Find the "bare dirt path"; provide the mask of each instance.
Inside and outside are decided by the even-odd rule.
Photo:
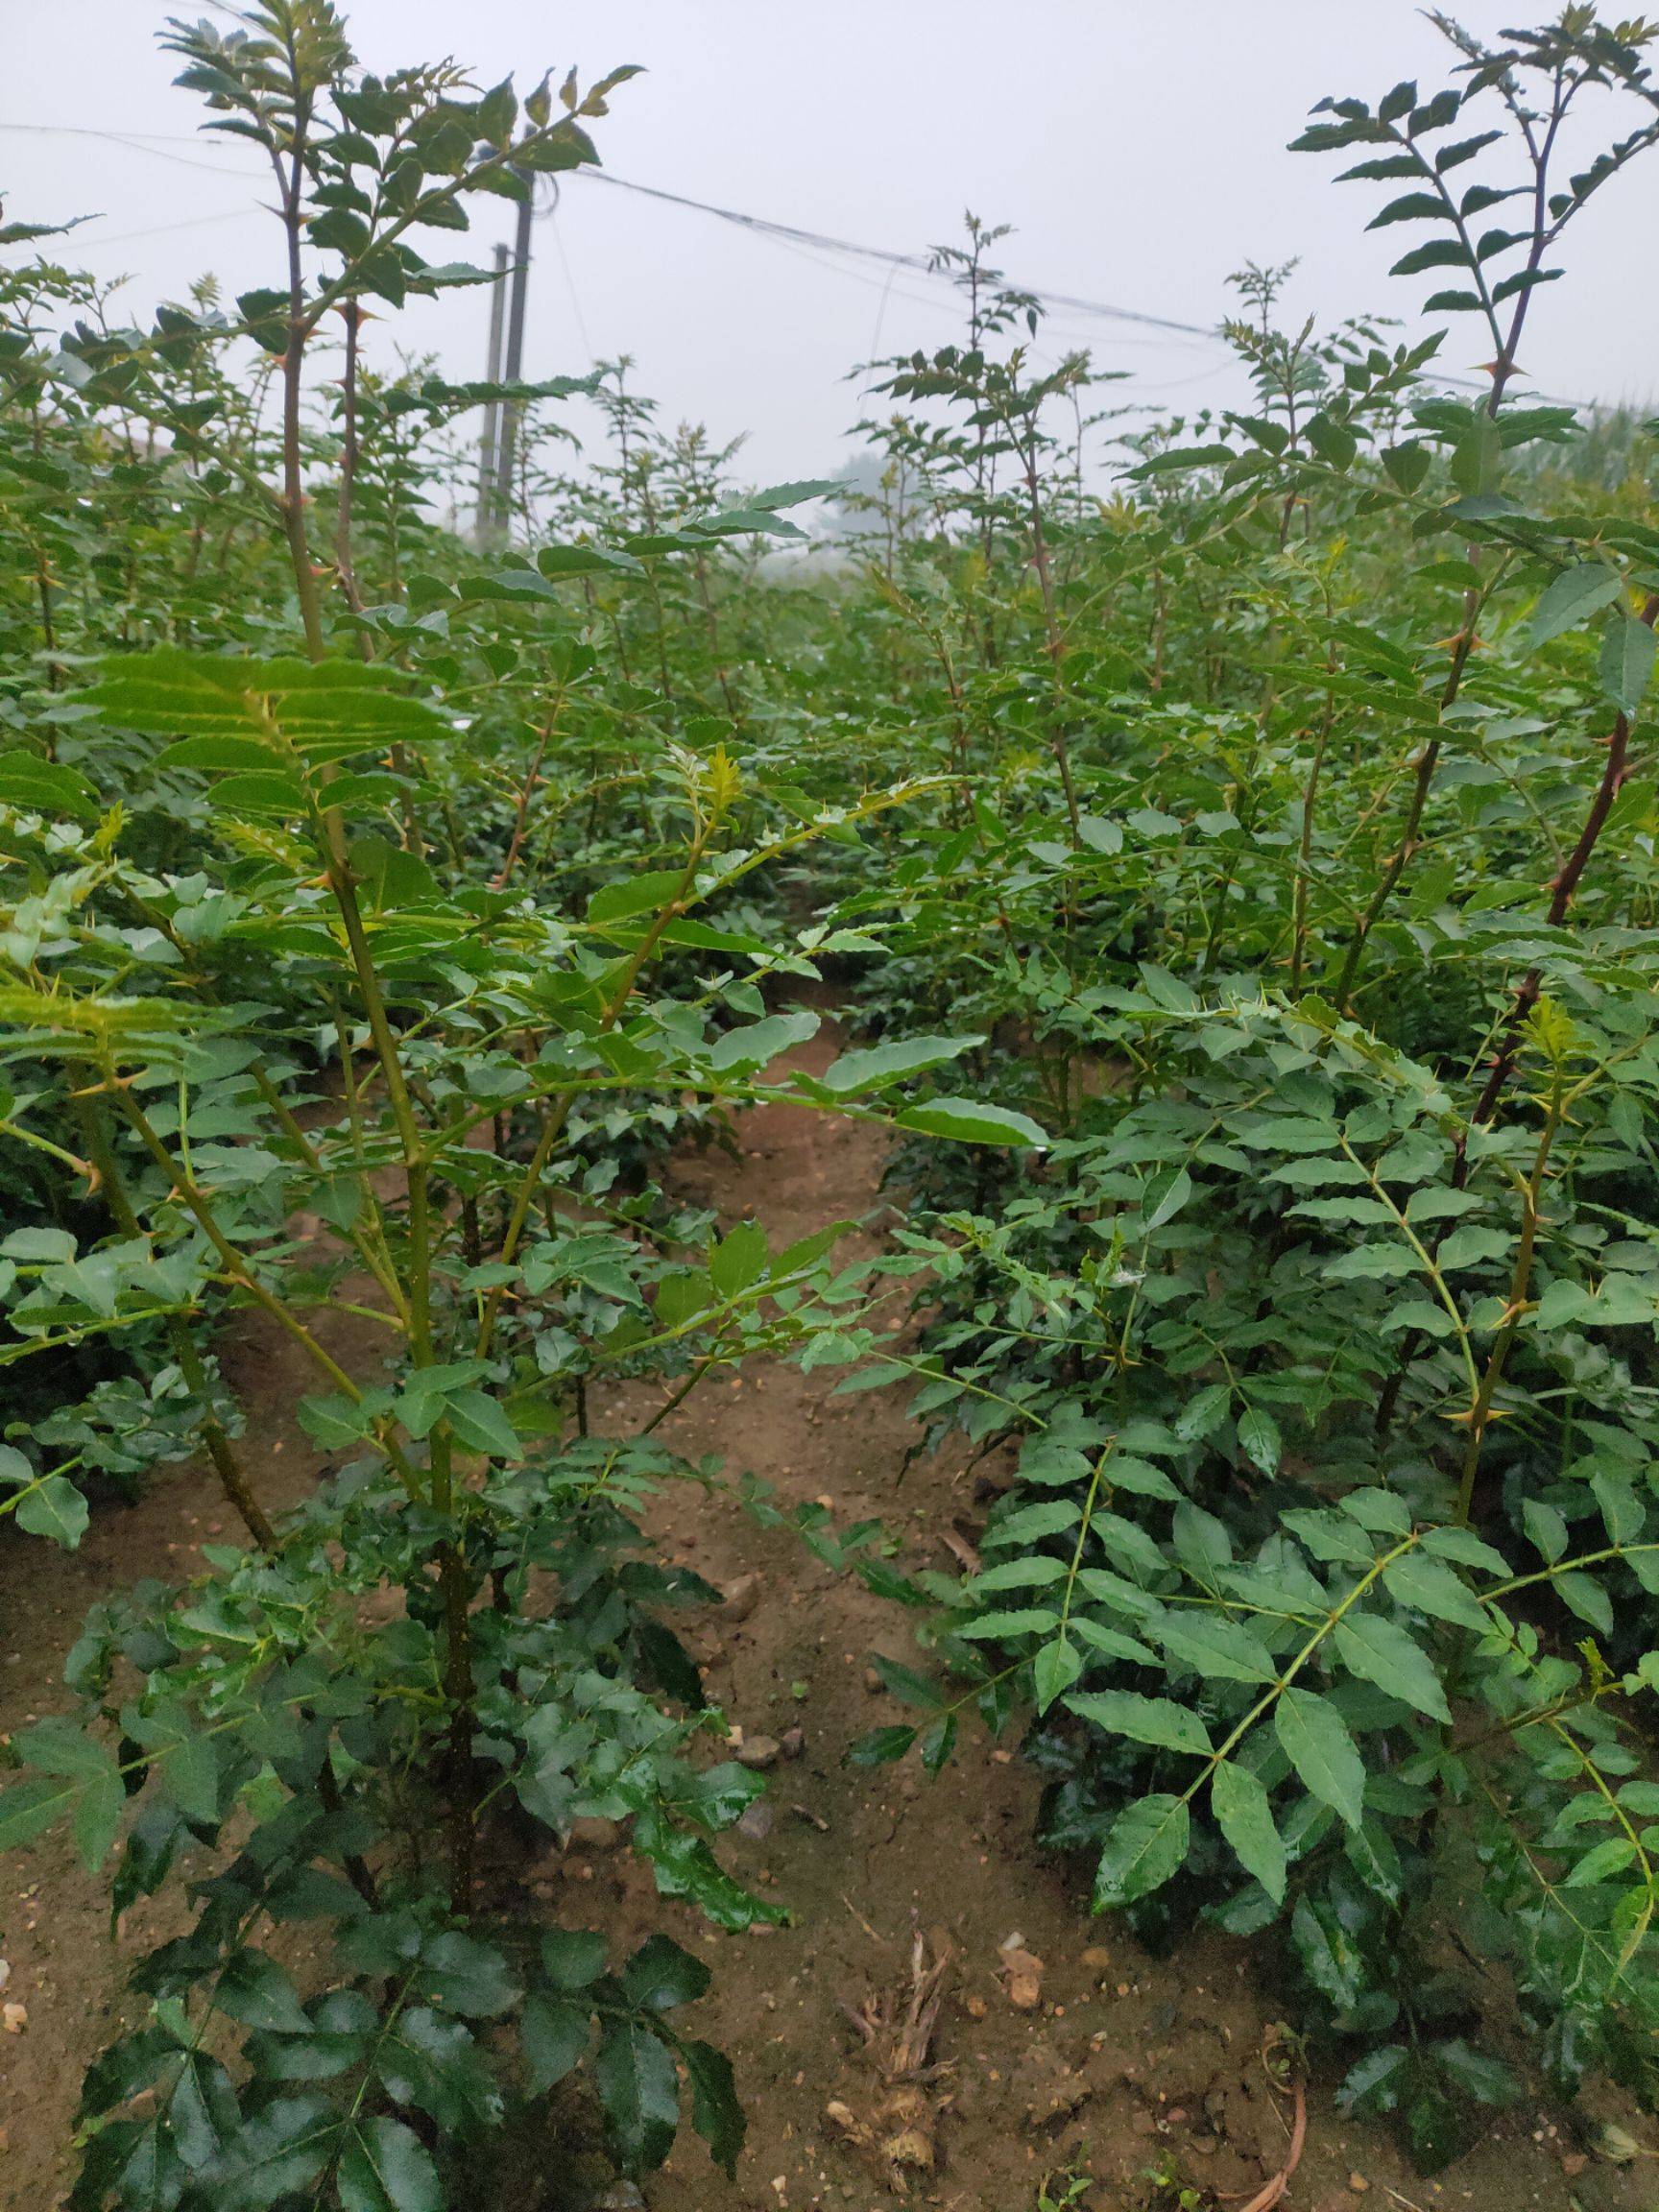
[[[955,1762],[934,1782],[905,1767],[863,1770],[843,1764],[847,1745],[896,1712],[866,1681],[871,1650],[913,1660],[905,1619],[854,1580],[821,1568],[790,1534],[760,1530],[734,1505],[686,1491],[663,1499],[655,1525],[665,1550],[738,1598],[689,1634],[713,1696],[746,1734],[803,1743],[770,1769],[768,1810],[725,1847],[733,1871],[787,1904],[792,1924],[773,1934],[725,1936],[653,1896],[648,1875],[618,1849],[573,1848],[531,1872],[536,1910],[626,1934],[663,1924],[716,1969],[698,2029],[733,2053],[751,2124],[735,2189],[688,2138],[644,2192],[651,2212],[873,2212],[895,2201],[878,2158],[825,2115],[830,2103],[881,2136],[932,2133],[938,2171],[915,2176],[910,2199],[959,2212],[1034,2212],[1045,2175],[1092,2175],[1079,2212],[1111,2212],[1148,2201],[1152,2168],[1244,2205],[1286,2160],[1291,2110],[1270,2084],[1262,2051],[1274,2012],[1245,1947],[1207,1936],[1154,1963],[1118,1926],[1087,1918],[1085,1875],[1033,1845],[1036,1778],[970,1727]],[[81,2070],[115,2025],[123,1951],[110,1936],[102,1885],[79,1872],[60,1836],[0,1863],[0,1950],[27,2024],[0,2040],[0,2209],[53,2212],[72,2169],[69,2136]],[[835,1379],[757,1360],[738,1379],[709,1384],[663,1428],[677,1447],[764,1477],[787,1503],[827,1499],[840,1521],[881,1517],[913,1561],[949,1566],[941,1532],[975,1513],[971,1487],[950,1463],[920,1463],[899,1479],[913,1431],[891,1395],[833,1396]],[[1382,2131],[1343,2122],[1316,2065],[1304,2152],[1286,2200],[1291,2212],[1472,2206],[1475,2212],[1639,2212],[1651,2201],[1632,2171],[1586,2160],[1567,2116],[1528,2102],[1438,2182],[1419,2180]],[[176,1577],[228,1521],[210,1480],[194,1468],[156,1480],[135,1507],[104,1510],[72,1558],[13,1543],[0,1548],[0,1729],[58,1705],[61,1661],[87,1604],[145,1575]],[[713,1153],[676,1165],[676,1187],[733,1218],[754,1212],[779,1244],[838,1215],[869,1215],[880,1203],[881,1138],[871,1128],[776,1106],[742,1118],[737,1162]],[[907,1985],[915,1936],[949,1949],[932,2055],[940,2069],[905,2109],[877,2125],[885,2090],[848,2014]],[[285,1346],[251,1329],[235,1358],[236,1380],[251,1409],[252,1468],[273,1503],[297,1497],[316,1476],[316,1454],[291,1421],[304,1380]],[[1042,1965],[1014,2002],[1001,1950],[1011,1936]],[[830,1026],[801,1056],[821,1067],[837,1048]],[[636,1412],[656,1402],[642,1391],[617,1409]]]

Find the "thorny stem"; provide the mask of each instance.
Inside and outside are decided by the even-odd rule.
[[[673,896],[654,919],[601,1016],[598,1033],[605,1034],[613,1028],[628,1004],[639,975],[667,927],[685,911],[712,825],[700,820],[695,828],[685,865]],[[510,1211],[498,1259],[509,1264],[515,1256],[554,1147],[574,1103],[575,1093],[565,1092],[550,1109]],[[490,1291],[478,1334],[475,1358],[488,1358],[504,1292],[502,1286]]]
[[[1603,770],[1576,843],[1552,878],[1546,922],[1551,929],[1562,926],[1628,770],[1632,722],[1623,710],[1618,712],[1609,737]],[[1532,967],[1518,988],[1486,1082],[1471,1118],[1481,1126],[1491,1118],[1511,1076],[1525,1024],[1537,1000],[1543,983],[1540,968]],[[1659,617],[1659,592],[1647,595],[1638,619],[1651,630]]]
[[[288,335],[282,361],[282,488],[280,507],[308,655],[314,661],[324,659],[326,651],[316,573],[313,565],[305,522],[301,454],[301,412],[304,354],[312,324],[306,314],[301,255],[302,212],[301,196],[309,109],[297,65],[293,72],[296,101],[293,143],[288,170],[285,175],[279,155],[273,149],[287,243]]]
[[[1316,803],[1323,767],[1334,723],[1334,692],[1328,685],[1320,731],[1312,752],[1303,794],[1295,881],[1293,890],[1292,950],[1288,990],[1292,1001],[1300,996],[1307,948],[1307,907],[1314,834]],[[1327,674],[1334,674],[1334,655],[1327,661]]]
[[[1038,579],[1044,613],[1046,649],[1050,663],[1054,694],[1051,746],[1060,774],[1072,846],[1081,845],[1080,815],[1068,741],[1063,724],[1064,689],[1062,673],[1065,646],[1043,517],[1034,432],[1022,452],[1030,526],[1032,565]]]
[[[1337,1012],[1347,1011],[1371,932],[1384,911],[1418,845],[1421,823],[1442,748],[1442,739],[1438,733],[1425,741],[1418,755],[1399,845],[1384,869],[1351,939],[1334,995]],[[1474,645],[1479,616],[1485,595],[1473,585],[1465,593],[1463,620],[1452,645],[1451,662],[1439,704],[1441,718],[1456,699],[1469,655]]]
[[[227,1280],[251,1298],[299,1343],[337,1390],[356,1405],[365,1394],[301,1319],[255,1276],[245,1256],[225,1234],[204,1192],[175,1160],[111,1063],[103,1064],[103,1089],[131,1124],[153,1160],[167,1177],[170,1190],[180,1199],[221,1259]],[[415,1472],[401,1450],[383,1431],[383,1426],[375,1431],[374,1441],[412,1496],[419,1490]]]
[[[272,1554],[279,1548],[276,1531],[241,1464],[228,1434],[214,1410],[211,1385],[183,1316],[173,1312],[165,1320],[168,1337],[184,1382],[200,1408],[203,1439],[225,1494],[260,1550]],[[102,1188],[114,1218],[128,1238],[149,1241],[135,1212],[110,1139],[106,1114],[91,1097],[82,1097],[77,1103],[89,1156],[98,1168]]]
[[[1508,1355],[1527,1306],[1543,1190],[1551,1151],[1566,1112],[1560,1070],[1555,1070],[1531,1172],[1522,1187],[1522,1225],[1503,1318],[1482,1372],[1471,1411],[1456,1507],[1457,1524],[1466,1527],[1470,1519],[1482,1447],[1491,1420],[1494,1400]]]

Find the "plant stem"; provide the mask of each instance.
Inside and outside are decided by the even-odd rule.
[[[165,1324],[174,1355],[186,1384],[200,1407],[202,1437],[227,1498],[260,1550],[274,1554],[279,1546],[276,1531],[241,1464],[228,1434],[213,1409],[211,1385],[183,1315],[170,1313]],[[112,1144],[105,1112],[88,1096],[77,1101],[89,1156],[99,1170],[103,1191],[117,1223],[129,1238],[149,1241],[137,1216]]]

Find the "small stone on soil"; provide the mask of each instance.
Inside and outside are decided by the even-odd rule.
[[[1005,1938],[999,1948],[1000,1971],[1004,1979],[1010,2003],[1020,2011],[1034,2011],[1040,2004],[1044,1962],[1024,1947],[1023,1936],[1017,1932]]]
[[[617,1822],[602,1816],[583,1815],[571,1820],[566,1848],[598,1852],[614,1848],[620,1840],[621,1832]]]
[[[754,1571],[737,1577],[725,1587],[723,1595],[723,1609],[728,1619],[738,1622],[745,1620],[754,1610],[760,1593],[760,1575]]]

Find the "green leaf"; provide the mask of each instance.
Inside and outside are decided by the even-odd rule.
[[[644,914],[655,914],[674,898],[684,882],[684,870],[657,870],[623,876],[602,886],[590,899],[585,915],[589,927],[633,919]]]
[[[1038,1501],[1022,1506],[1005,1518],[998,1518],[984,1535],[983,1548],[1027,1544],[1076,1527],[1081,1517],[1081,1504],[1073,1500]]]
[[[953,1632],[964,1639],[985,1641],[1008,1640],[1029,1634],[1046,1636],[1060,1626],[1060,1616],[1050,1609],[1034,1607],[994,1612],[965,1623]]]
[[[623,1986],[630,2001],[637,2007],[662,2012],[704,1996],[712,1978],[707,1964],[687,1952],[661,1932],[651,1935],[623,1967]]]
[[[1270,1478],[1277,1470],[1283,1451],[1283,1441],[1277,1422],[1264,1410],[1253,1407],[1240,1416],[1237,1426],[1239,1443],[1246,1455],[1262,1474]]]
[[[974,1597],[1011,1590],[1045,1587],[1067,1579],[1068,1568],[1063,1559],[1047,1554],[1033,1554],[1021,1558],[999,1562],[984,1570],[965,1585],[965,1594]]]
[[[1206,1757],[1212,1752],[1210,1735],[1199,1716],[1169,1699],[1151,1698],[1125,1692],[1108,1691],[1074,1695],[1066,1700],[1070,1711],[1113,1734],[1137,1742]]]
[[[1624,588],[1622,574],[1599,562],[1582,562],[1569,566],[1556,575],[1539,599],[1533,617],[1529,642],[1534,648],[1572,628],[1617,598]]]
[[[1507,1577],[1510,1572],[1509,1563],[1493,1546],[1467,1529],[1447,1526],[1427,1528],[1422,1535],[1422,1547],[1425,1551],[1499,1577]]]
[[[1463,1226],[1445,1238],[1436,1255],[1441,1270],[1448,1273],[1487,1263],[1509,1253],[1511,1240],[1506,1233],[1476,1226]]]
[[[1605,1638],[1613,1633],[1614,1616],[1611,1599],[1605,1586],[1592,1575],[1579,1571],[1561,1573],[1555,1577],[1554,1586],[1557,1594],[1570,1609]]]
[[[16,1526],[26,1533],[48,1538],[67,1550],[76,1550],[89,1524],[89,1509],[84,1495],[63,1477],[49,1476],[20,1497],[15,1511]]]
[[[679,2048],[692,2090],[693,2127],[706,2142],[715,2164],[734,2178],[736,2162],[744,2143],[747,2128],[743,2110],[736,2094],[732,2066],[724,2054],[706,2042],[689,2039]]]
[[[1400,1624],[1369,1612],[1352,1612],[1337,1623],[1334,1634],[1337,1651],[1351,1671],[1376,1683],[1380,1688],[1440,1721],[1450,1720],[1450,1712],[1437,1671],[1428,1653]]]
[[[1470,263],[1471,255],[1457,240],[1448,239],[1431,241],[1410,251],[1390,266],[1389,274],[1393,276],[1408,276],[1442,267],[1467,268]]]
[[[26,811],[95,822],[99,812],[97,797],[84,777],[72,768],[31,752],[12,750],[0,755],[0,803]]]
[[[969,1142],[1046,1148],[1049,1141],[1044,1128],[1022,1113],[966,1098],[941,1097],[906,1109],[897,1117],[896,1126],[922,1134]]]
[[[1171,1657],[1191,1669],[1203,1678],[1218,1678],[1259,1684],[1276,1680],[1278,1670],[1270,1652],[1255,1633],[1239,1622],[1194,1608],[1187,1611],[1171,1607],[1153,1631]]]
[[[1096,1871],[1092,1905],[1095,1911],[1128,1905],[1159,1887],[1177,1871],[1186,1859],[1190,1839],[1190,1819],[1187,1801],[1166,1793],[1155,1793],[1138,1800],[1119,1815],[1107,1838]]]
[[[1651,678],[1659,642],[1651,626],[1623,613],[1615,618],[1606,635],[1599,663],[1599,678],[1603,693],[1627,716],[1636,714]]]
[[[1405,2045],[1389,2044],[1365,2054],[1350,2070],[1336,2093],[1336,2102],[1340,2109],[1369,2117],[1382,2117],[1397,2109],[1410,2073],[1411,2054]]]
[[[1266,1791],[1255,1772],[1227,1759],[1216,1764],[1212,1780],[1212,1810],[1220,1830],[1248,1872],[1254,1876],[1276,1903],[1282,1903],[1286,1892],[1286,1863],[1285,1846],[1274,1822]]]
[[[310,2034],[312,2023],[300,2004],[288,1974],[276,1960],[259,1952],[245,1948],[232,1956],[215,1986],[214,2001],[218,2008],[244,2025],[258,2030],[299,2034]]]
[[[891,1763],[904,1756],[914,1743],[918,1732],[915,1728],[900,1724],[890,1724],[875,1730],[854,1743],[846,1753],[847,1764],[859,1767],[871,1767]]]
[[[1290,1686],[1281,1693],[1275,1711],[1275,1728],[1281,1745],[1298,1775],[1312,1795],[1336,1812],[1351,1828],[1358,1828],[1361,1819],[1365,1768],[1346,1724],[1334,1705],[1324,1696]]]
[[[710,1247],[709,1257],[709,1279],[718,1297],[729,1302],[737,1297],[764,1274],[769,1257],[766,1231],[757,1221],[739,1222],[726,1237]]]
[[[981,1035],[958,1037],[927,1036],[887,1042],[873,1047],[851,1050],[840,1055],[817,1080],[836,1096],[852,1096],[893,1084],[905,1077],[949,1061],[985,1042]]]
[[[1459,2036],[1432,2045],[1432,2060],[1462,2093],[1488,2106],[1503,2108],[1514,2104],[1522,2093],[1523,2084],[1514,2072],[1496,2055],[1479,2049]]]
[[[1570,1540],[1568,1526],[1557,1508],[1541,1499],[1529,1498],[1523,1501],[1522,1510],[1523,1524],[1527,1536],[1549,1565],[1554,1565],[1565,1553]]]
[[[606,573],[638,577],[647,573],[642,563],[619,548],[609,548],[596,545],[542,546],[536,555],[538,567],[543,576],[554,580]]]
[[[68,1813],[76,1792],[60,1780],[35,1779],[17,1783],[0,1792],[0,1852],[20,1847],[47,1830]]]
[[[1406,1606],[1454,1623],[1482,1632],[1491,1624],[1486,1610],[1449,1565],[1419,1551],[1403,1555],[1384,1570],[1383,1580],[1390,1595]]]
[[[505,2012],[517,2001],[518,1989],[507,1961],[496,1948],[457,1931],[445,1931],[429,1939],[421,1952],[420,1984],[423,1996],[435,2006],[468,2018],[490,2018]]]
[[[605,1970],[608,1947],[604,1935],[593,1931],[550,1930],[542,1935],[540,1949],[541,1965],[551,1985],[564,1992],[585,1987],[600,1978]]]
[[[1427,447],[1415,441],[1383,449],[1382,457],[1384,469],[1397,488],[1409,496],[1423,483],[1431,464],[1431,457]]]
[[[1177,1215],[1190,1199],[1194,1187],[1191,1177],[1182,1168],[1173,1177],[1146,1216],[1144,1224],[1145,1232],[1149,1236]]]
[[[1632,1863],[1636,1858],[1638,1846],[1629,1837],[1619,1835],[1599,1842],[1573,1865],[1566,1877],[1564,1886],[1569,1888],[1588,1887],[1612,1879]]]
[[[769,1016],[723,1034],[707,1052],[708,1064],[719,1073],[745,1074],[763,1068],[795,1046],[810,1039],[821,1025],[817,1014],[804,1011],[783,1015]]]
[[[214,1739],[198,1728],[183,1698],[173,1698],[145,1710],[135,1706],[123,1710],[122,1722],[127,1734],[153,1755],[167,1792],[189,1818],[211,1823],[219,1813],[218,1766]]]
[[[20,1841],[47,1827],[60,1814],[73,1810],[73,1832],[84,1863],[92,1871],[101,1863],[113,1839],[125,1803],[125,1784],[112,1752],[103,1738],[85,1731],[67,1719],[52,1718],[26,1730],[17,1741],[17,1748],[28,1763],[69,1783],[50,1785],[51,1811],[45,1794],[31,1798],[29,1783],[0,1798],[0,1840]]]
[[[806,479],[789,481],[747,494],[746,505],[751,508],[770,512],[822,498],[845,497],[849,488],[845,479]]]
[[[1084,1662],[1081,1654],[1064,1636],[1044,1646],[1038,1652],[1033,1664],[1033,1692],[1038,1712],[1043,1715],[1083,1673]]]
[[[543,2095],[570,2073],[584,2056],[589,2039],[591,2015],[588,2005],[538,1993],[526,1999],[519,2018],[519,2036],[530,2094]]]
[[[873,1653],[871,1663],[885,1688],[902,1701],[930,1712],[937,1712],[944,1702],[938,1687],[926,1676],[880,1653]]]
[[[432,2156],[408,2126],[393,2118],[379,2116],[356,2123],[351,2141],[340,2160],[336,2179],[342,2212],[445,2212],[445,2193]]]
[[[522,1457],[525,1447],[499,1402],[480,1390],[470,1387],[446,1396],[445,1405],[453,1433],[463,1446],[496,1459],[513,1460]]]
[[[612,2019],[606,2022],[591,2074],[609,2129],[626,2171],[637,2174],[661,2163],[672,2145],[679,2118],[678,2076],[672,2054],[660,2038],[634,2021]]]
[[[1196,1441],[1212,1433],[1227,1416],[1231,1403],[1231,1391],[1226,1383],[1211,1383],[1196,1391],[1187,1402],[1174,1421],[1174,1433],[1184,1442]]]
[[[97,1871],[114,1840],[127,1799],[121,1776],[112,1766],[84,1782],[76,1800],[73,1827],[76,1844],[87,1871]]]

